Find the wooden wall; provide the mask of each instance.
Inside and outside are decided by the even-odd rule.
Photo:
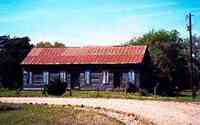
[[[73,84],[73,88],[75,89],[86,90],[98,90],[96,89],[103,90],[111,90],[115,89],[117,89],[113,86],[115,73],[120,73],[121,75],[121,79],[119,84],[119,88],[116,88],[119,89],[124,89],[128,83],[128,72],[132,70],[133,71],[135,72],[136,82],[136,86],[139,87],[140,85],[140,70],[141,66],[139,65],[131,65],[129,64],[125,65],[47,65],[38,65],[40,66],[33,65],[23,66],[23,70],[27,72],[35,72],[33,71],[46,72],[65,71],[66,73],[66,83],[69,89],[70,85],[71,84]],[[105,84],[102,82],[103,78],[103,71],[108,71],[109,73],[109,82]],[[86,70],[90,69],[90,84],[86,84],[84,74]],[[73,74],[78,74],[78,77],[76,78],[78,82],[77,83],[70,83],[72,82],[72,75],[75,75]]]

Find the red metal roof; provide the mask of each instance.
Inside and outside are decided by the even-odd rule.
[[[147,47],[144,45],[136,45],[134,46],[108,46],[104,47],[100,46],[96,47],[76,47],[56,48],[33,48],[29,53],[25,59],[20,64],[31,65],[33,64],[36,65],[65,64],[137,64],[142,62],[144,57],[145,52]]]

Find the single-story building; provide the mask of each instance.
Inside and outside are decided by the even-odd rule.
[[[52,80],[59,79],[67,84],[68,89],[71,86],[72,89],[88,90],[97,90],[95,89],[104,90],[108,90],[130,88],[138,88],[141,86],[146,66],[147,66],[150,59],[149,53],[146,45],[132,45],[128,46],[106,46],[84,47],[77,47],[55,48],[33,48],[26,57],[21,63],[23,70],[23,85],[24,89],[36,89],[41,88]]]

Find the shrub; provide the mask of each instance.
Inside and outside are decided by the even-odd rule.
[[[55,80],[49,82],[49,84],[47,86],[47,93],[50,95],[60,96],[64,94],[66,90],[66,84],[59,79],[55,79]]]
[[[148,91],[145,89],[139,89],[139,95],[141,96],[145,96],[149,95]]]

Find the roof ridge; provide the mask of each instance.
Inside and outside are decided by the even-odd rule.
[[[60,47],[33,47],[35,48],[48,49],[58,49],[62,48],[60,49],[65,48],[98,48],[111,47],[129,47],[138,46],[142,46],[147,47],[147,45],[109,45],[105,46],[107,45],[103,46],[99,45],[95,46],[91,45],[93,46],[74,46]]]

